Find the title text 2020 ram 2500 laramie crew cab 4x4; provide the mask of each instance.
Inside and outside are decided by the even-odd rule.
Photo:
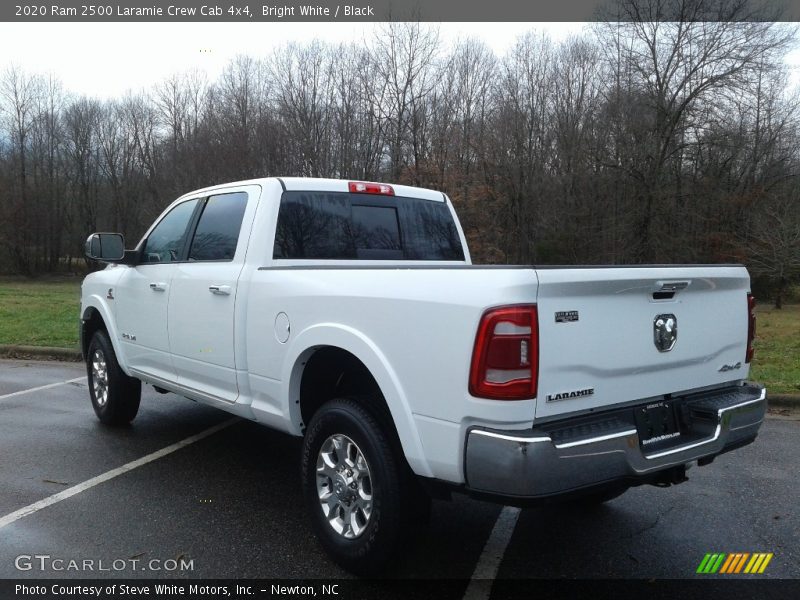
[[[184,195],[169,206],[133,250],[125,250],[120,234],[93,234],[87,241],[87,256],[113,264],[86,277],[82,289],[82,342],[94,410],[103,423],[128,424],[138,412],[141,381],[303,438],[302,479],[311,522],[324,547],[342,566],[362,574],[379,570],[427,515],[430,492],[457,490],[515,505],[564,496],[600,503],[639,483],[669,484],[684,481],[686,468],[753,441],[766,411],[766,390],[747,381],[755,322],[748,272],[740,265],[588,267],[474,266],[450,200],[440,192],[398,185],[303,178],[266,178],[210,187]]]

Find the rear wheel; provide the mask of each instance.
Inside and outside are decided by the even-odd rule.
[[[315,532],[329,555],[344,568],[359,575],[375,575],[392,567],[399,551],[414,533],[426,524],[430,508],[430,499],[421,488],[392,441],[391,434],[377,417],[354,399],[337,399],[324,404],[312,418],[304,440],[302,462],[304,494]]]
[[[120,367],[107,333],[101,329],[94,333],[88,348],[86,364],[90,396],[95,413],[102,423],[113,425],[122,425],[130,423],[135,417],[139,408],[141,393],[141,382],[137,379],[127,376]]]

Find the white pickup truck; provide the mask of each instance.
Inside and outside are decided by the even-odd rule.
[[[138,412],[142,382],[303,438],[302,469],[304,493],[313,526],[325,549],[344,567],[358,573],[373,573],[385,566],[427,516],[430,496],[459,491],[513,505],[556,499],[601,503],[640,483],[666,485],[684,481],[687,468],[754,441],[766,411],[766,389],[747,381],[756,319],[747,270],[739,265],[560,267],[472,266],[465,239],[448,197],[440,192],[397,185],[323,179],[266,178],[194,190],[171,203],[133,250],[126,250],[120,234],[93,233],[87,241],[87,257],[113,264],[86,277],[82,287],[81,339],[94,411],[104,424],[128,424]]]

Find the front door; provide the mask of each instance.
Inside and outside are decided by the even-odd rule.
[[[114,291],[115,297],[117,327],[127,363],[135,375],[139,373],[172,382],[176,381],[176,372],[171,358],[167,323],[168,307],[176,261],[180,260],[190,223],[199,201],[195,199],[178,204],[162,217],[148,235],[141,252],[139,264],[129,267],[116,267],[125,269]]]

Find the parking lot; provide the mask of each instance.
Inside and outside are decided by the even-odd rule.
[[[115,429],[102,426],[93,415],[81,364],[3,360],[0,369],[0,578],[190,577],[217,578],[343,578],[350,577],[326,558],[313,535],[302,504],[299,474],[300,441],[170,394],[161,396],[145,385],[139,415],[130,428]],[[689,483],[669,488],[638,487],[599,509],[581,510],[554,506],[512,511],[457,495],[452,502],[436,501],[428,531],[393,575],[402,578],[468,579],[474,575],[500,578],[692,578],[706,552],[769,552],[775,555],[761,578],[796,578],[800,573],[800,518],[796,507],[800,492],[796,468],[800,454],[800,420],[790,414],[773,414],[765,423],[755,444],[717,459],[711,466],[689,470]],[[59,559],[125,564],[125,568],[91,572],[54,570],[51,565],[20,570],[20,555],[47,555]],[[164,565],[191,563],[191,569],[164,569]],[[154,559],[161,569],[141,567]]]

